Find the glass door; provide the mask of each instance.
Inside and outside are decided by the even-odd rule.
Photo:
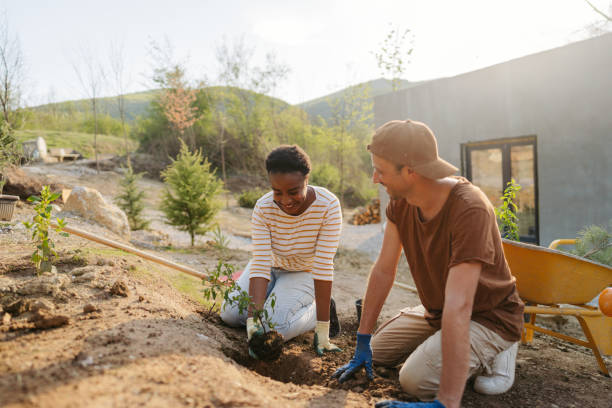
[[[516,202],[518,209],[517,214],[521,241],[526,242],[539,243],[537,193],[536,136],[529,136],[520,138],[504,139],[462,144],[462,174],[484,192],[495,207],[499,206],[502,201],[503,191],[512,178],[521,186]]]

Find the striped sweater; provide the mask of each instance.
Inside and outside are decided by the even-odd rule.
[[[252,214],[252,226],[253,258],[251,264],[251,277],[262,277],[269,280],[271,267],[278,268],[289,271],[306,271],[311,272],[314,280],[333,281],[333,259],[338,247],[342,222],[342,216],[339,202],[336,196],[323,187],[310,186],[315,189],[316,199],[301,215],[293,216],[284,213],[273,201],[273,193],[269,192],[258,200]]]

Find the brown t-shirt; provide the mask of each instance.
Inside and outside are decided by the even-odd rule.
[[[458,182],[452,189],[443,207],[436,216],[427,221],[423,221],[418,208],[407,203],[404,199],[392,200],[387,207],[387,216],[398,228],[405,254],[423,306],[433,317],[427,319],[433,327],[440,329],[444,300],[445,288],[449,270],[452,266],[465,262],[481,262],[482,268],[473,304],[472,319],[497,333],[506,340],[519,341],[522,329],[524,305],[518,295],[514,278],[511,274],[504,256],[501,238],[492,205],[482,191],[463,178],[458,178]]]

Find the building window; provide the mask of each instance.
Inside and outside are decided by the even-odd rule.
[[[512,178],[522,187],[517,196],[520,241],[539,244],[538,203],[537,163],[536,135],[516,138],[501,139],[478,142],[465,143],[461,145],[462,174],[485,193],[495,207],[501,204],[504,189]]]

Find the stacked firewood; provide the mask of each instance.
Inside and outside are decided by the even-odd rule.
[[[371,203],[367,205],[364,209],[356,212],[353,216],[351,220],[351,224],[358,225],[362,225],[376,223],[380,223],[380,203],[379,199],[373,199]]]

